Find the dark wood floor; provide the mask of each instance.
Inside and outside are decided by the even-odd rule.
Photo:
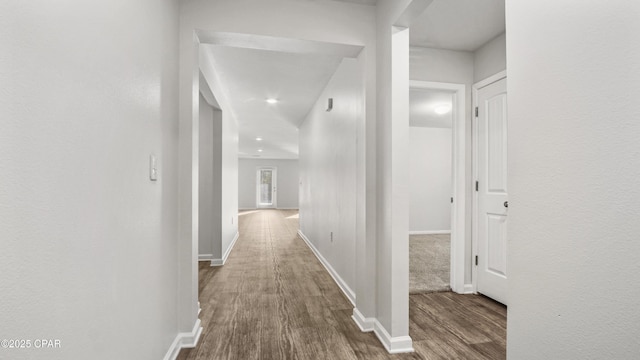
[[[178,360],[211,359],[478,359],[506,359],[506,307],[479,295],[460,295],[448,292],[416,295],[410,295],[410,332],[416,353],[389,355],[373,333],[361,333],[351,318],[352,306],[304,242],[297,235],[297,211],[262,210],[241,213],[239,217],[240,237],[224,267],[211,267],[205,262],[200,262],[200,300],[202,311],[200,315],[204,329],[197,348],[181,350]]]

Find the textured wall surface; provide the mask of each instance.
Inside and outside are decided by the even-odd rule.
[[[0,5],[0,197],[0,339],[60,339],[62,347],[58,349],[0,349],[0,357],[8,359],[162,359],[177,333],[177,242],[178,56],[178,30],[177,3],[170,1],[70,1],[61,2],[39,1],[3,1]],[[149,181],[149,157],[152,153],[158,157],[159,181]]]
[[[221,217],[222,179],[220,172],[222,157],[222,112],[214,108],[205,101],[204,97],[200,96],[199,103],[199,114],[200,118],[199,129],[199,149],[200,153],[199,160],[199,241],[198,254],[205,258],[221,258],[222,254],[221,247]]]
[[[506,70],[506,34],[504,33],[490,41],[474,52],[474,83],[481,81],[499,72]]]
[[[360,83],[357,60],[345,59],[338,68],[300,128],[300,229],[314,245],[352,290],[355,286],[356,250],[355,234],[356,200],[356,126],[359,117]],[[326,111],[327,98],[334,98],[334,109],[330,112]],[[333,242],[330,238],[333,231]]]
[[[411,151],[409,174],[410,192],[409,231],[432,231],[451,230],[451,206],[450,199],[452,192],[452,159],[451,155],[452,149],[452,130],[445,128],[434,128],[410,127],[410,153]]]
[[[640,103],[636,100],[640,90],[640,3],[634,1],[592,2],[576,7],[576,2],[539,1],[534,3],[507,1],[507,53],[509,112],[509,209],[510,213],[508,255],[509,298],[508,317],[508,359],[634,359],[640,352],[640,314],[638,307],[640,288],[633,280],[640,270],[640,193],[638,183],[640,176],[638,137],[640,133]]]

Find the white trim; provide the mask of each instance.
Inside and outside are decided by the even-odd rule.
[[[464,290],[463,294],[474,294],[475,292],[473,284],[465,284],[464,286]]]
[[[340,276],[333,268],[330,264],[315,247],[307,237],[303,234],[301,230],[298,230],[298,233],[315,255],[329,273],[345,295],[355,308],[355,301],[356,297],[355,293],[346,283]]]
[[[212,259],[210,265],[211,266],[213,267],[218,266],[222,266],[224,265],[224,261],[221,259]]]
[[[426,230],[424,231],[409,231],[409,235],[430,235],[447,234],[451,234],[451,230]]]
[[[299,210],[299,208],[297,207],[278,207],[277,210]]]
[[[213,260],[213,254],[199,254],[198,257],[198,261],[209,261]]]
[[[482,80],[479,81],[472,85],[472,89],[476,91],[481,88],[485,87],[493,83],[503,79],[507,76],[506,70],[503,70]],[[474,109],[477,104],[476,99],[477,101],[477,97],[473,98]]]
[[[201,326],[201,319],[197,319],[191,332],[186,332],[178,333],[177,335],[164,357],[163,360],[175,360],[179,354],[180,350],[184,348],[192,348],[196,347],[203,329]]]
[[[236,232],[236,233],[233,239],[222,258],[223,264],[226,262],[234,246],[239,238],[239,232]]]
[[[387,351],[391,354],[405,353],[414,352],[412,344],[412,340],[410,336],[391,337],[382,324],[376,319],[374,325],[374,332]]]
[[[467,120],[468,112],[466,106],[466,86],[463,84],[432,82],[411,80],[409,84],[411,88],[455,91],[454,96],[452,133],[452,196],[454,200],[451,209],[451,258],[450,285],[452,290],[457,293],[464,293],[465,267],[468,262],[465,254],[467,249],[466,238],[467,229],[466,224],[467,194],[467,190],[471,181],[466,170],[466,153],[468,144],[466,135],[470,129],[467,129]]]
[[[472,198],[472,216],[471,253],[473,260],[478,253],[478,247],[477,243],[478,235],[478,210],[477,206],[478,202],[478,192],[474,190]],[[478,105],[478,90],[489,85],[505,78],[507,74],[505,70],[492,75],[472,85],[472,109],[475,109]],[[473,119],[474,119],[472,129],[472,177],[471,182],[473,187],[478,177],[478,124],[474,114]],[[477,293],[477,266],[473,265],[471,267],[471,293]]]
[[[352,318],[362,332],[370,332],[374,331],[375,323],[376,319],[374,318],[367,318],[356,308],[354,308]]]
[[[221,266],[225,264],[231,251],[233,248],[239,237],[239,232],[236,232],[235,236],[222,258],[223,259],[211,259],[211,266]]]

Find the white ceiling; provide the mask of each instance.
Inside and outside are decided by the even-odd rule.
[[[423,13],[410,26],[410,42],[411,46],[445,49],[463,51],[474,51],[497,36],[505,32],[505,0],[434,0]]]
[[[358,49],[335,49],[326,43],[291,44],[281,39],[257,39],[255,35],[245,40],[222,35],[208,42],[220,45],[202,45],[217,72],[220,89],[224,89],[224,97],[237,118],[239,125],[239,157],[246,158],[298,159],[298,128],[344,57]],[[504,0],[435,0],[411,26],[411,45],[456,50],[473,51],[504,31]],[[450,115],[436,115],[432,110],[425,110],[429,103],[451,101],[451,94],[437,94],[427,91],[411,91],[411,126],[450,127]],[[335,0],[375,6],[377,0]],[[273,105],[265,102],[266,98],[275,98],[280,101]],[[280,51],[263,50],[273,46]],[[257,141],[257,136],[264,140]]]
[[[237,118],[239,127],[239,158],[298,159],[298,128],[341,62],[342,57],[330,55],[292,53],[210,45],[205,47],[217,73],[221,88],[225,89],[225,97]],[[268,104],[265,100],[269,98],[279,99],[277,104]],[[257,136],[264,140],[257,141]]]
[[[445,114],[437,114],[434,108],[445,105],[452,109],[453,103],[453,93],[439,90],[417,89],[410,89],[410,126],[417,127],[448,128],[452,128],[452,111]]]

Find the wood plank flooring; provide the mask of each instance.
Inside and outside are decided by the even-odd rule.
[[[415,353],[389,355],[373,333],[361,333],[351,318],[352,306],[308,247],[297,235],[298,222],[297,211],[262,210],[239,213],[240,237],[224,267],[210,267],[208,262],[201,262],[199,269],[200,302],[202,309],[200,316],[204,329],[197,348],[183,349],[178,356],[178,360],[215,359],[477,359],[493,360],[506,358],[506,307],[489,299],[475,295],[460,295],[448,292],[414,295],[410,295],[410,335],[414,342]]]

